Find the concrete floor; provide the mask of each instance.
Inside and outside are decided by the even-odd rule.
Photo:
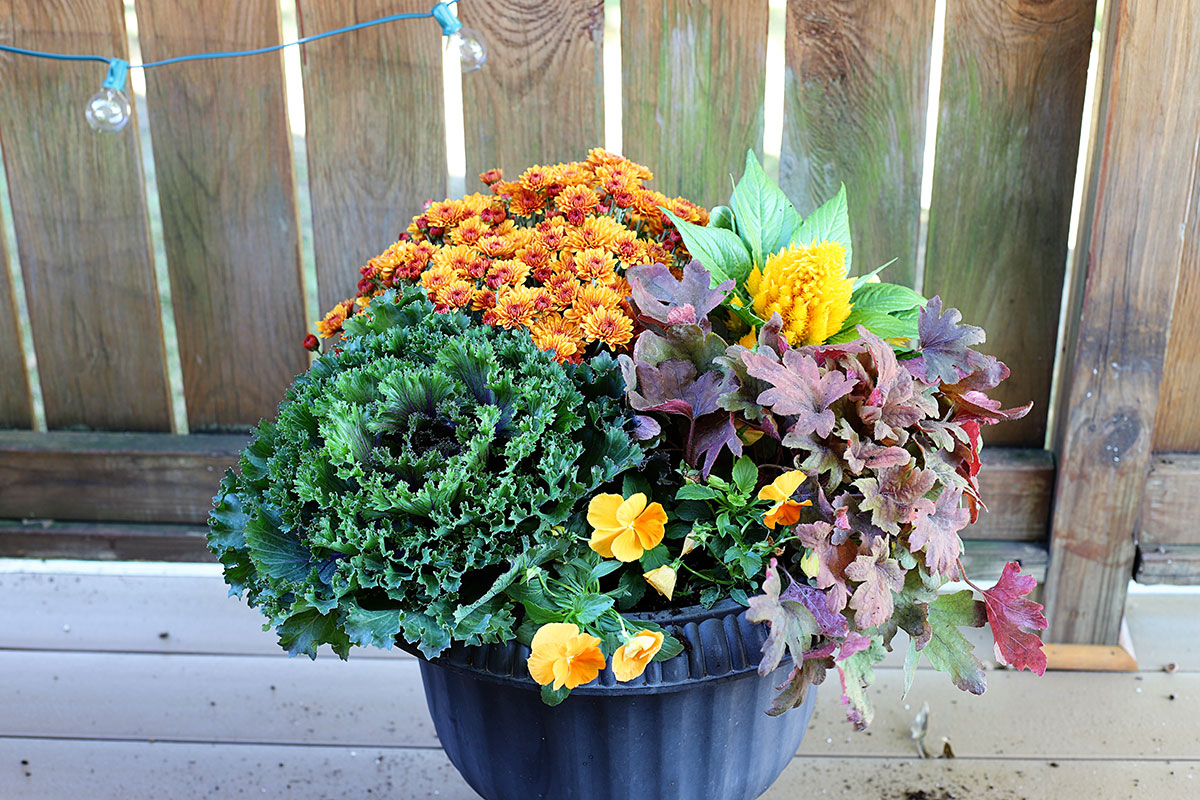
[[[166,576],[145,568],[84,575],[50,569],[0,573],[0,798],[165,798],[276,797],[299,798],[475,798],[440,751],[424,705],[416,661],[399,653],[363,652],[344,664],[334,657],[289,660],[275,649],[273,636],[261,632],[258,614],[225,595],[225,586],[208,568]],[[1126,611],[1141,672],[1121,674],[1053,672],[1042,678],[997,668],[989,673],[989,690],[982,698],[959,693],[942,674],[923,669],[904,699],[899,659],[891,658],[877,671],[875,722],[866,733],[855,733],[843,719],[835,683],[821,693],[813,723],[797,756],[766,798],[846,797],[891,800],[948,800],[952,798],[1200,798],[1200,595],[1135,593]],[[956,757],[920,759],[910,733],[913,718],[925,702],[930,708],[926,747],[939,754],[947,741]]]

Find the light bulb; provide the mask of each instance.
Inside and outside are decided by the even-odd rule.
[[[486,44],[481,34],[474,29],[462,27],[447,37],[447,46],[456,48],[460,58],[461,70],[464,73],[479,69],[486,63],[488,52]]]
[[[89,99],[85,113],[86,119],[93,130],[104,133],[115,133],[121,131],[128,123],[131,117],[131,103],[123,92],[109,87],[103,87]]]

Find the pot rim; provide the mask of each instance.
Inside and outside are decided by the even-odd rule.
[[[697,605],[627,615],[627,619],[653,622],[668,630],[680,640],[685,651],[670,659],[650,664],[642,675],[629,682],[617,682],[609,665],[594,680],[573,690],[571,695],[618,696],[656,694],[679,691],[700,685],[712,685],[751,676],[763,681],[779,678],[780,670],[791,670],[793,660],[786,655],[771,675],[759,677],[757,673],[763,643],[767,637],[767,626],[749,622],[745,617],[745,607],[728,597],[709,608]],[[398,642],[398,646],[421,660],[423,670],[428,665],[472,675],[477,680],[539,692],[541,688],[529,675],[525,663],[531,650],[514,639],[504,643],[470,646],[457,642],[434,659],[426,658],[416,647],[406,642]]]

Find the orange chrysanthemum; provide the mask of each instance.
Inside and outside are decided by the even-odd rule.
[[[602,307],[596,309],[583,318],[582,328],[585,338],[592,341],[600,341],[614,348],[623,346],[629,342],[632,337],[632,320],[620,310]]]

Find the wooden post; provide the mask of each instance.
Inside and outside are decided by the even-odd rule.
[[[1153,430],[1189,212],[1200,120],[1200,50],[1193,45],[1200,36],[1200,0],[1167,3],[1150,0],[1112,0],[1109,10],[1097,131],[1103,136],[1093,144],[1086,237],[1080,239],[1087,252],[1076,340],[1070,346],[1061,406],[1059,474],[1052,517],[1051,561],[1047,582],[1048,638],[1054,642],[1108,645],[1117,644],[1128,582],[1133,575],[1134,537],[1150,460]]]

